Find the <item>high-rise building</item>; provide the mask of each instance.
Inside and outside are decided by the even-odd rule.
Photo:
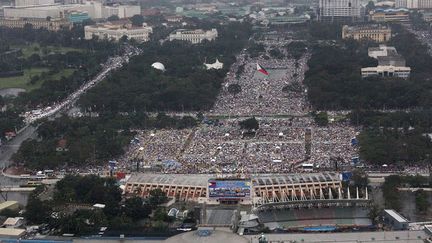
[[[17,7],[34,6],[47,5],[51,5],[55,3],[55,1],[53,0],[15,0],[14,2],[14,6]]]
[[[115,15],[121,18],[128,18],[140,13],[141,9],[139,5],[117,5],[109,6],[103,5],[101,1],[86,1],[82,4],[68,4],[64,5],[60,4],[50,4],[21,6],[21,7],[12,6],[4,7],[4,18],[40,18],[44,19],[48,17],[55,18],[66,18],[70,12],[86,12],[91,19],[100,19],[107,18],[113,15]],[[48,2],[54,0],[18,0],[25,4],[39,2]]]
[[[335,21],[356,20],[360,19],[361,15],[361,11],[360,0],[319,0],[319,17],[321,21]]]
[[[395,6],[398,8],[417,9],[428,9],[432,8],[432,0],[396,0],[395,2]]]

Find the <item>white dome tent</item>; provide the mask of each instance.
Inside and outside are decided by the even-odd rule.
[[[159,62],[156,62],[152,64],[151,67],[155,68],[153,69],[157,69],[163,71],[164,71],[166,70],[164,65],[163,64]]]

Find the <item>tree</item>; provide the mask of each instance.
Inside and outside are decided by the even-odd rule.
[[[328,119],[328,115],[327,112],[320,112],[316,114],[314,114],[314,119],[318,126],[327,126],[329,121]]]
[[[368,176],[366,172],[364,170],[358,169],[356,169],[351,172],[353,173],[351,178],[352,182],[355,187],[364,188],[365,188],[368,186],[369,182]]]
[[[373,10],[375,9],[375,5],[373,1],[369,1],[365,8],[366,15],[367,14],[368,14]]]
[[[38,198],[33,196],[30,196],[27,204],[25,214],[24,212],[24,217],[29,221],[36,224],[47,223],[48,223],[52,212],[52,208],[50,204],[46,201],[42,201]]]
[[[119,40],[120,43],[124,43],[128,41],[128,36],[127,35],[123,35]]]
[[[259,128],[259,124],[258,120],[254,117],[241,121],[239,121],[239,125],[241,129],[250,130],[258,130]]]
[[[116,15],[112,15],[106,19],[109,21],[115,21],[119,20],[119,17]]]
[[[2,210],[0,214],[2,216],[6,218],[12,217],[16,217],[19,216],[19,212],[16,210],[14,210],[7,208],[3,210]]]
[[[381,214],[381,210],[377,204],[372,204],[372,205],[369,212],[368,211],[368,216],[372,221],[374,225],[378,223],[380,214]]]
[[[132,25],[137,26],[142,26],[144,22],[144,17],[141,15],[135,15],[130,18],[130,19],[132,23]]]
[[[430,205],[428,199],[428,194],[423,190],[419,190],[415,192],[415,197],[416,209],[420,212],[426,212],[428,209]]]
[[[228,89],[227,89],[230,94],[234,95],[234,96],[242,91],[241,86],[238,84],[232,84],[228,86]]]
[[[150,191],[149,196],[147,200],[149,205],[153,208],[155,208],[159,205],[166,202],[168,199],[168,198],[164,192],[160,189],[159,188]]]
[[[382,188],[383,194],[385,201],[385,205],[387,208],[391,208],[396,210],[400,210],[401,208],[401,204],[398,190],[397,189],[401,184],[402,183],[402,179],[400,176],[396,175],[392,175],[385,178],[385,182],[382,184]]]
[[[102,211],[98,210],[77,210],[71,215],[63,215],[60,220],[59,227],[62,233],[70,233],[78,235],[85,235],[92,234],[96,233],[101,226],[107,226],[108,222],[105,216]]]
[[[152,210],[149,204],[144,204],[143,200],[139,197],[131,197],[133,198],[126,199],[123,210],[126,216],[132,218],[133,220],[137,220],[145,218],[147,218],[149,214],[150,214]]]

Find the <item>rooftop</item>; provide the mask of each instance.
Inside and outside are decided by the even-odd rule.
[[[345,25],[344,24],[343,29],[351,31],[369,30],[391,30],[390,28],[384,25],[373,24],[371,25],[367,25],[351,26]]]
[[[24,234],[25,232],[25,230],[23,229],[5,228],[0,228],[0,236],[7,236],[18,237]]]
[[[133,173],[127,182],[132,183],[140,183],[155,184],[176,185],[199,186],[205,186],[208,184],[208,180],[213,176],[207,175],[196,174],[192,175],[182,174],[155,174]]]
[[[298,174],[275,175],[263,176],[258,176],[252,179],[254,185],[270,185],[287,184],[310,183],[317,182],[340,181],[339,173],[327,172],[323,173]]]
[[[128,179],[128,183],[132,183],[172,185],[199,186],[207,186],[209,178],[210,179],[218,178],[214,175],[208,174],[155,174],[135,173]],[[295,174],[273,175],[263,175],[253,176],[252,179],[253,185],[267,185],[290,184],[321,182],[341,181],[338,173],[330,172],[325,172],[323,173],[309,173]],[[245,180],[244,178],[240,178],[237,180]]]
[[[408,220],[399,214],[399,213],[392,209],[385,209],[384,211],[400,223],[405,223],[409,222]]]
[[[16,201],[5,201],[7,202],[0,203],[0,211],[2,210],[18,204],[18,202]]]

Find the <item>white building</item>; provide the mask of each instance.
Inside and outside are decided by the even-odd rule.
[[[381,45],[377,48],[368,48],[368,54],[369,56],[378,60],[378,66],[374,67],[370,67],[362,68],[361,71],[362,78],[373,76],[390,77],[395,77],[407,79],[410,75],[411,68],[405,66],[405,60],[402,56],[397,53],[396,48],[384,45]]]
[[[407,79],[410,75],[410,71],[411,71],[410,67],[406,67],[386,66],[378,66],[376,67],[370,67],[362,68],[361,71],[362,77],[364,78],[372,76],[391,77],[395,77]]]
[[[17,7],[31,6],[46,5],[52,5],[56,2],[53,0],[15,0],[14,2],[14,6]]]
[[[368,51],[368,56],[373,58],[378,59],[378,57],[388,56],[392,53],[396,53],[397,54],[396,48],[394,47],[383,45],[381,45],[377,48],[369,48]]]
[[[179,29],[181,30],[177,30],[169,35],[169,39],[170,41],[177,40],[187,41],[192,43],[193,44],[201,43],[201,42],[205,40],[212,41],[216,39],[218,35],[217,29],[213,29],[209,30],[206,31],[201,29],[191,30]]]
[[[428,9],[432,8],[432,0],[396,0],[395,3],[396,8],[400,8],[417,9]]]
[[[221,63],[217,58],[215,62],[216,63],[210,64],[204,63],[204,66],[205,64],[207,70],[214,69],[222,69],[223,67],[223,63]]]
[[[104,6],[103,11],[103,18],[107,18],[113,15],[117,16],[121,19],[123,18],[127,18],[131,17],[135,15],[140,15],[141,13],[141,7],[138,5],[116,5],[112,6]]]
[[[112,21],[114,22],[109,22],[102,24],[95,25],[89,26],[85,26],[84,31],[85,29],[85,39],[91,39],[95,36],[101,39],[109,39],[117,41],[126,35],[129,39],[134,39],[139,42],[144,42],[149,41],[149,37],[152,32],[152,28],[147,26],[137,27],[133,27],[130,23],[124,23],[124,21]]]
[[[319,16],[321,20],[328,20],[349,19],[356,19],[361,17],[361,11],[360,0],[319,0]]]
[[[4,18],[45,18],[49,17],[54,18],[65,18],[69,12],[87,12],[90,18],[95,19],[100,19],[107,18],[113,15],[115,15],[121,18],[128,18],[140,13],[141,9],[139,5],[124,5],[104,6],[101,2],[97,1],[87,1],[83,4],[70,4],[62,5],[58,4],[48,5],[33,6],[23,7],[4,7]],[[22,0],[25,1],[49,1],[47,0]]]

